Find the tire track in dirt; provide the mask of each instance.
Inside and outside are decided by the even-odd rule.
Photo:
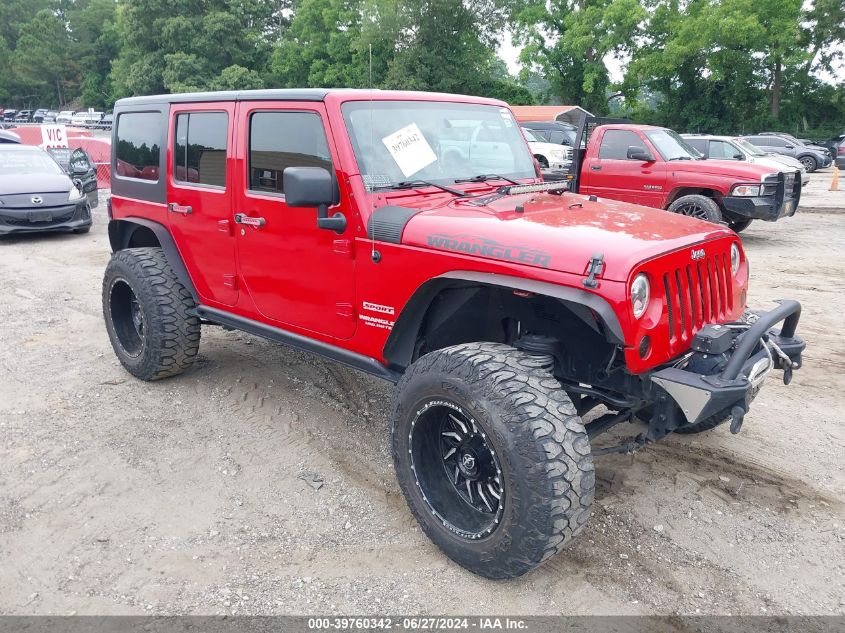
[[[305,363],[287,364],[286,359],[301,353],[254,338],[251,344],[250,365],[256,369],[238,377],[232,386],[223,387],[221,395],[226,402],[227,412],[253,431],[266,433],[266,441],[277,445],[287,454],[295,454],[297,460],[333,469],[375,499],[381,501],[394,520],[409,528],[416,526],[393,479],[391,469],[389,481],[379,474],[385,471],[384,452],[376,449],[387,447],[388,438],[376,435],[387,410],[387,402],[381,411],[375,409],[380,398],[380,385],[370,378],[318,358],[305,357]],[[326,404],[334,415],[326,411],[313,411],[307,416],[302,411],[310,398]],[[356,443],[362,450],[350,450],[350,443]],[[293,368],[292,372],[280,370],[279,366]],[[266,379],[259,383],[255,374],[260,374]],[[280,361],[268,367],[270,358]],[[308,376],[314,369],[316,376]]]

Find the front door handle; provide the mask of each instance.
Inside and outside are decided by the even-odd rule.
[[[183,215],[188,215],[192,213],[192,207],[190,206],[181,205],[176,203],[169,203],[168,208],[170,212],[177,213]]]
[[[234,216],[234,220],[236,224],[248,225],[256,228],[264,226],[266,224],[266,220],[262,217],[252,217],[245,215],[247,214],[239,213]]]
[[[591,170],[595,171],[599,171],[602,169],[600,165],[591,165]]]

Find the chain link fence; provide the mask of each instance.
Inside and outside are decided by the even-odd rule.
[[[109,163],[104,163],[96,162],[95,165],[96,169],[97,183],[98,189],[111,189],[111,169]]]

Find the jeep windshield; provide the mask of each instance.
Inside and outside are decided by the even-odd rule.
[[[698,160],[703,158],[703,155],[686,142],[685,140],[672,130],[664,129],[648,130],[645,133],[661,155],[666,161],[683,160]]]
[[[426,181],[440,185],[452,184],[458,181],[486,181],[479,176],[495,174],[506,180],[533,179],[537,177],[532,157],[517,123],[507,108],[490,105],[417,101],[357,101],[345,103],[341,108],[363,181],[368,189],[401,188],[401,184],[411,181]]]

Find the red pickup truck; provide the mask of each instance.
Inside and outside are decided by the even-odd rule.
[[[575,147],[583,148],[575,156],[572,167],[572,189],[581,193],[654,207],[714,222],[725,222],[736,231],[744,230],[754,219],[773,221],[794,215],[800,199],[802,185],[799,171],[788,170],[776,173],[767,167],[730,160],[706,160],[680,136],[670,129],[626,123],[604,123],[602,119],[588,118],[579,129]]]

